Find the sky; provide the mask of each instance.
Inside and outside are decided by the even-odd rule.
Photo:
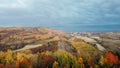
[[[47,27],[51,28],[58,29],[66,31],[76,32],[81,31],[120,31],[120,0],[0,0],[0,27],[15,27],[20,26],[18,27],[33,26]]]

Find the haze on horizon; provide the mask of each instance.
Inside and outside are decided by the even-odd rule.
[[[106,31],[120,31],[120,1],[118,0],[57,0],[59,1],[53,0],[0,0],[0,27],[9,27],[24,26],[22,27],[29,26],[37,26],[48,27],[62,30],[69,31]]]

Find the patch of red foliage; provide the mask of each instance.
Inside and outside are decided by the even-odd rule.
[[[4,68],[4,64],[0,64],[0,68]]]
[[[104,57],[105,57],[106,60],[105,63],[112,64],[119,64],[119,61],[118,56],[114,55],[113,52],[110,51],[106,53]]]

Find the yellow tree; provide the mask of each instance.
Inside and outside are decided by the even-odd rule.
[[[103,56],[102,55],[99,62],[102,66],[103,65],[105,64],[105,60]]]
[[[16,58],[18,62],[21,62],[23,59],[23,54],[19,53],[17,53]]]
[[[4,52],[0,51],[0,63],[4,63],[5,59],[4,61],[4,54],[5,56]]]
[[[83,62],[84,62],[82,57],[79,57],[78,60],[79,64],[80,62],[80,67],[83,68],[84,68],[84,66]]]
[[[52,68],[58,68],[58,64],[60,64],[56,61],[54,61]]]
[[[4,58],[5,56],[5,59],[6,63],[10,63],[14,61],[14,59],[12,55],[13,55],[12,51],[11,50],[7,50],[7,53],[6,51]]]
[[[83,65],[84,62],[82,57],[80,57],[79,56],[78,61],[80,65],[80,68],[84,68],[84,63]]]

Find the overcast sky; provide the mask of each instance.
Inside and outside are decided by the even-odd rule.
[[[15,26],[40,26],[54,28],[63,30],[68,31],[104,31],[120,31],[119,28],[120,30],[120,0],[0,0],[0,25],[1,27]]]

